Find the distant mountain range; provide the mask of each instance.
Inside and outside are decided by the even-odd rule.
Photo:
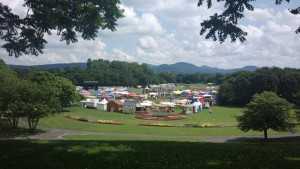
[[[172,64],[168,64],[156,65],[152,65],[153,70],[157,72],[168,72],[185,74],[198,73],[214,74],[219,73],[224,74],[228,74],[240,71],[254,71],[258,68],[255,66],[248,66],[240,68],[234,69],[222,69],[213,67],[205,66],[197,66],[189,63],[181,62],[177,62],[179,63]]]
[[[59,64],[53,64],[37,65],[30,66],[18,65],[9,65],[11,68],[16,69],[30,69],[30,68],[46,70],[53,69],[63,69],[67,68],[78,67],[82,69],[86,69],[87,65],[86,63],[61,63]]]
[[[213,67],[205,66],[197,66],[189,63],[183,62],[177,62],[179,63],[171,64],[153,65],[149,65],[150,68],[159,73],[162,72],[180,73],[183,74],[201,73],[210,74],[214,74],[218,73],[223,74],[228,74],[240,71],[254,71],[258,68],[255,66],[248,66],[240,68],[234,69],[222,69]],[[14,65],[8,65],[12,68],[15,69],[27,69],[31,68],[47,70],[52,69],[63,69],[67,68],[78,67],[82,69],[86,69],[87,65],[86,63],[63,63],[61,64],[54,64],[36,65],[32,66]]]

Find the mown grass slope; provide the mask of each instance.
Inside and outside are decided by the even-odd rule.
[[[124,138],[128,139],[129,135],[123,135],[126,134],[132,134],[135,140],[139,135],[147,140],[146,135],[150,137],[153,136],[161,136],[162,138],[157,140],[163,140],[163,138],[174,138],[175,136],[179,141],[182,137],[183,140],[199,140],[200,137],[221,136],[258,136],[263,133],[250,131],[252,132],[245,133],[239,130],[236,126],[237,125],[236,116],[240,115],[242,110],[241,108],[214,107],[211,114],[206,110],[195,115],[189,116],[185,120],[171,121],[148,121],[136,119],[133,115],[117,113],[103,112],[91,109],[85,109],[78,107],[74,107],[69,110],[70,111],[65,113],[47,117],[41,120],[41,128],[53,128],[77,130],[104,133],[111,133],[120,134],[120,137],[114,137],[118,140]],[[208,124],[226,126],[224,127],[200,128],[178,127],[157,127],[141,126],[142,123],[155,123],[168,124],[178,126],[182,126],[185,124]],[[86,118],[90,120],[115,120],[124,123],[124,125],[116,125],[100,124],[84,122],[68,119],[64,116],[66,115],[77,116]],[[270,135],[282,135],[287,133],[272,132],[271,130]],[[98,135],[97,138],[101,138]]]
[[[21,169],[19,168],[29,169],[33,168],[52,169],[97,169],[101,168],[110,169],[191,169],[199,168],[214,169],[299,169],[300,163],[300,143],[295,142],[285,143],[280,142],[270,143],[257,142],[253,143],[224,143],[220,144],[204,143],[171,142],[153,141],[32,141],[0,141],[0,147],[1,151],[0,158],[1,169]]]

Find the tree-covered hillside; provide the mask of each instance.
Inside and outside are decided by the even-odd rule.
[[[249,102],[254,94],[259,93],[266,91],[271,91],[276,93],[280,96],[288,100],[288,101],[297,105],[300,105],[300,69],[293,69],[267,68],[263,68],[253,72],[239,72],[227,77],[226,78],[220,87],[219,96],[219,103],[225,105],[236,105],[243,106]]]
[[[163,83],[206,83],[211,82],[219,84],[221,83],[225,76],[226,75],[221,74],[207,73],[196,73],[192,72],[189,74],[184,73],[168,72],[159,72],[155,71],[152,67],[146,64],[131,63],[127,62],[117,61],[109,61],[100,59],[98,60],[90,60],[85,64],[76,63],[65,65],[67,64],[44,65],[28,67],[30,66],[10,66],[22,75],[37,70],[46,70],[55,74],[72,80],[74,84],[78,85],[82,85],[86,81],[98,81],[99,86],[108,86],[112,85],[125,86],[130,86],[143,85]]]

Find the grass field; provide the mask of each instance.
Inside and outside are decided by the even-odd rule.
[[[202,138],[206,137],[247,136],[256,136],[262,134],[258,132],[243,133],[237,127],[233,127],[237,124],[235,117],[241,113],[242,109],[236,108],[214,107],[212,115],[206,111],[189,117],[183,120],[178,121],[160,122],[177,125],[207,123],[231,126],[222,128],[194,128],[174,127],[170,128],[160,127],[147,127],[138,125],[146,121],[136,119],[131,115],[116,113],[110,113],[89,109],[83,109],[79,107],[73,107],[67,112],[53,116],[46,117],[41,120],[40,126],[42,130],[49,129],[70,129],[74,131],[90,132],[95,134],[81,135],[67,135],[64,140],[57,140],[53,141],[47,140],[6,140],[0,141],[0,169],[18,169],[22,168],[27,169],[97,169],[101,168],[110,169],[195,169],[199,168],[212,169],[299,169],[300,163],[300,137],[287,138],[281,139],[274,139],[268,142],[255,139],[251,139],[243,140],[235,138],[224,143],[214,143],[200,142]],[[65,115],[84,117],[90,120],[115,120],[123,122],[125,124],[120,126],[82,122],[65,118]],[[287,133],[270,132],[273,135],[282,135]]]
[[[162,121],[158,122],[154,121],[146,121],[137,119],[132,115],[127,114],[103,112],[91,109],[83,109],[79,107],[73,107],[66,113],[48,117],[41,120],[41,128],[52,128],[65,129],[103,133],[102,135],[96,135],[90,134],[87,136],[81,136],[77,135],[73,136],[68,136],[65,138],[69,139],[98,140],[96,139],[105,140],[109,139],[112,140],[164,140],[187,141],[199,141],[199,139],[203,137],[238,136],[261,136],[262,132],[255,132],[251,131],[247,133],[242,132],[236,127],[237,123],[235,117],[241,114],[242,108],[215,107],[212,109],[213,113],[209,114],[207,110],[198,114],[190,116],[183,120],[173,121]],[[141,126],[140,124],[148,122],[181,126],[185,124],[209,124],[226,126],[221,128],[198,128],[176,127],[157,127]],[[90,123],[77,121],[65,118],[64,115],[68,115],[84,117],[90,120],[115,120],[124,123],[124,125],[114,125]],[[283,135],[288,133],[282,133],[270,131],[270,135]]]
[[[224,143],[220,144],[206,143],[170,142],[162,141],[92,141],[0,141],[0,147],[1,151],[0,158],[1,169],[18,169],[22,168],[27,169],[95,169],[103,168],[108,169],[162,169],[166,168],[171,169],[194,169],[198,168],[213,169],[299,169],[300,163],[300,144],[296,142],[292,142],[283,144],[274,142],[275,143]]]

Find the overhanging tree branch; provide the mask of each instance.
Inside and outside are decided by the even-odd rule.
[[[213,6],[213,2],[218,3],[224,3],[224,11],[220,14],[216,13],[207,20],[205,20],[201,23],[202,29],[201,27],[200,35],[204,35],[206,39],[211,39],[215,41],[222,43],[228,38],[230,38],[232,42],[235,42],[237,39],[242,42],[246,41],[247,32],[243,31],[239,26],[239,21],[244,17],[244,13],[246,10],[251,11],[255,10],[253,4],[256,0],[214,0],[216,1],[210,0],[198,0],[198,6],[203,6],[206,2],[208,10]],[[275,4],[279,5],[285,2],[289,3],[291,0],[275,0]],[[289,11],[293,14],[300,14],[300,7]],[[300,26],[296,31],[296,33],[300,33]]]
[[[123,16],[122,11],[119,7],[120,1],[118,0],[40,0],[25,0],[24,6],[30,11],[24,18],[20,18],[17,14],[14,14],[8,6],[0,2],[0,39],[4,41],[3,48],[5,48],[10,56],[18,57],[24,54],[38,55],[42,53],[47,42],[44,37],[45,34],[51,35],[51,32],[56,30],[61,41],[64,41],[68,44],[78,42],[78,32],[84,40],[91,40],[96,38],[99,30],[107,29],[112,31],[116,31],[117,19]]]

